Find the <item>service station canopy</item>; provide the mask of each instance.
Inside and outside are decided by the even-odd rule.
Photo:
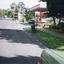
[[[36,11],[40,11],[40,7],[41,8],[41,12],[43,12],[47,11],[47,8],[44,7],[40,4],[39,4],[27,10],[30,11],[34,11],[32,12]]]
[[[30,11],[34,12],[34,25],[36,21],[35,20],[35,14],[37,11],[40,12],[40,16],[39,22],[41,22],[41,17],[42,13],[41,12],[46,12],[47,10],[47,8],[45,6],[44,8],[42,4],[39,4],[27,10],[30,12]]]

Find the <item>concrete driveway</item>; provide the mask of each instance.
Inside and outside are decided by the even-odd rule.
[[[20,29],[19,27],[14,21],[7,19],[5,20],[0,20],[0,64],[15,64],[13,63],[18,64],[37,64],[38,60],[39,61],[41,53],[43,49],[38,45],[31,40],[29,40],[31,39],[27,37],[25,33],[25,32],[22,27]]]

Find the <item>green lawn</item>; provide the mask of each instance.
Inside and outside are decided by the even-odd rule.
[[[56,49],[64,49],[64,39],[58,37],[54,35],[41,31],[36,29],[37,33],[32,33],[32,32],[31,28],[26,28],[24,29],[36,36],[43,41],[52,47]]]

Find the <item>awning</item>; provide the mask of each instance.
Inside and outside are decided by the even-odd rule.
[[[27,10],[30,11],[34,11],[32,12],[36,11],[40,11],[40,7],[42,12],[48,11],[46,10],[48,9],[44,7],[40,4],[39,4]]]

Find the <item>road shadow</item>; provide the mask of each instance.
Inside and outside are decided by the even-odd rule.
[[[38,63],[40,58],[38,57],[33,57],[31,56],[27,57],[23,56],[11,57],[7,58],[9,57],[4,57],[0,56],[0,64],[37,64],[37,61]]]
[[[0,39],[4,39],[10,41],[8,42],[14,43],[12,42],[18,43],[22,42],[23,43],[28,43],[26,42],[30,43],[31,42],[27,36],[25,35],[24,31],[20,30],[8,29],[0,29]]]
[[[5,39],[6,40],[10,43],[17,43],[30,44],[38,45],[40,48],[47,48],[44,46],[40,45],[36,42],[33,41],[33,39],[28,37],[25,33],[25,31],[21,30],[8,29],[0,29],[0,39]]]
[[[10,54],[12,55],[12,54],[14,51],[17,51],[19,49],[19,47],[17,49],[15,48],[19,44],[20,47],[20,49],[22,44],[33,44],[33,45],[38,45],[31,40],[32,39],[28,38],[28,36],[26,36],[26,34],[24,33],[25,31],[22,30],[18,30],[16,29],[15,31],[14,29],[0,29],[0,40],[4,40],[3,42],[0,41],[0,43],[6,42],[5,43],[4,46],[6,46],[6,44],[8,40],[8,43],[15,43],[15,45],[13,44],[13,47],[14,47],[14,51],[12,50],[12,48],[10,44],[7,44],[7,45],[10,45],[6,48],[11,47],[10,49],[11,49],[11,52],[9,50],[3,49],[6,50],[6,53],[5,54],[3,54],[3,56],[2,55],[0,56],[0,64],[37,64],[38,61],[39,61],[40,58],[36,56],[28,56],[27,58],[26,56],[17,56],[15,55],[16,57],[13,56],[13,57],[6,57],[10,55],[4,56],[4,55],[6,55],[7,53],[9,54],[8,52],[10,52]],[[16,52],[16,54],[18,54],[18,55],[23,54],[19,52],[19,53]],[[2,54],[2,52],[0,52],[0,54]],[[0,51],[2,51],[2,49]],[[3,53],[5,52],[3,51]],[[30,55],[30,53],[28,55]],[[5,40],[7,40],[5,41]],[[20,43],[20,44],[19,43]],[[29,46],[29,45],[28,45]],[[4,47],[5,48],[5,47]],[[14,54],[13,55],[14,55]]]

